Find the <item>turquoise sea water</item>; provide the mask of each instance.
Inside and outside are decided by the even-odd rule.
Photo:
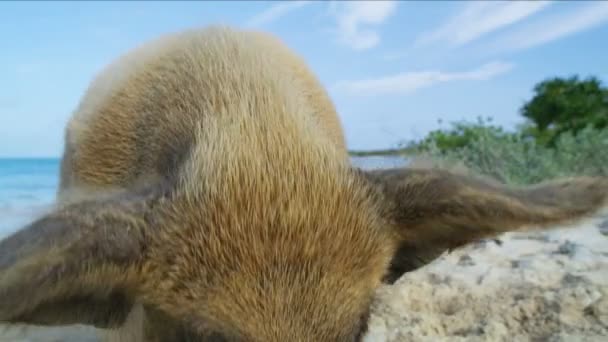
[[[0,238],[18,229],[46,212],[53,204],[59,181],[59,159],[0,159]],[[363,168],[389,167],[403,165],[406,160],[398,157],[353,157],[353,163]]]
[[[53,202],[58,184],[59,159],[0,159],[0,237],[11,232],[45,212]]]

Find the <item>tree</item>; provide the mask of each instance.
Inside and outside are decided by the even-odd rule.
[[[534,137],[540,144],[554,145],[557,137],[564,132],[576,133],[587,126],[600,129],[608,126],[608,88],[604,88],[599,80],[593,77],[580,81],[577,75],[569,78],[552,78],[541,82],[534,87],[535,94],[531,100],[523,105],[520,112],[528,121],[523,127],[525,133]]]

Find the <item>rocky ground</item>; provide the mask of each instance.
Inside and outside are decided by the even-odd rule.
[[[577,227],[565,228],[546,233],[508,234],[501,237],[500,243],[489,241],[470,246],[443,257],[424,268],[406,275],[393,286],[386,286],[379,291],[366,342],[423,341],[604,341],[608,340],[608,216],[603,216]],[[93,330],[82,327],[58,328],[51,329],[27,326],[0,326],[0,341],[22,342],[97,341]]]
[[[604,216],[573,229],[565,228],[548,233],[520,234],[509,233],[501,238],[501,245],[490,241],[468,247],[443,257],[427,267],[406,275],[393,286],[383,288],[378,294],[367,342],[419,341],[608,341],[608,217]]]

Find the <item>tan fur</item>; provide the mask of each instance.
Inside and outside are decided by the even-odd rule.
[[[110,341],[348,341],[359,340],[365,328],[369,306],[377,287],[429,262],[445,251],[482,238],[530,226],[547,227],[588,216],[605,204],[608,188],[607,180],[582,178],[525,189],[511,189],[465,175],[424,168],[364,172],[351,166],[338,116],[327,94],[302,60],[271,34],[213,27],[172,34],[137,48],[106,68],[92,83],[67,127],[57,210],[0,243],[0,321],[57,324],[84,323],[107,329]]]
[[[337,150],[346,155],[346,146],[338,116],[324,89],[302,61],[275,38],[265,33],[251,32],[235,34],[215,27],[204,31],[193,30],[163,37],[130,52],[108,67],[93,81],[68,126],[66,146],[69,171],[61,177],[67,180],[61,191],[70,190],[72,184],[84,187],[127,187],[143,178],[156,179],[163,170],[157,170],[172,154],[182,154],[187,151],[172,150],[184,140],[193,139],[193,125],[221,125],[221,119],[233,120],[232,111],[241,112],[254,109],[246,106],[259,106],[261,118],[273,125],[277,114],[267,110],[283,111],[287,108],[264,108],[268,105],[299,107],[291,115],[304,116],[315,121],[309,123],[318,136],[325,135]],[[136,124],[142,126],[143,132],[137,132]],[[229,97],[233,103],[222,103]],[[143,170],[143,174],[134,174],[139,170]]]

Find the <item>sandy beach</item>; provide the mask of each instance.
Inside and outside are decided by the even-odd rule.
[[[378,295],[367,341],[554,341],[605,341],[608,334],[608,216],[601,216],[576,227],[568,227],[546,233],[508,233],[501,238],[501,245],[491,241],[470,246],[447,255],[424,268],[405,275],[393,286],[384,287]]]
[[[366,342],[422,341],[605,341],[608,334],[608,216],[604,215],[590,220],[576,227],[564,227],[550,232],[538,233],[510,233],[501,237],[500,242],[486,241],[447,254],[424,268],[405,275],[393,286],[385,286],[378,292]],[[0,341],[31,342],[81,341],[88,342],[98,341],[94,330],[86,327],[45,328],[29,326],[0,326]]]

